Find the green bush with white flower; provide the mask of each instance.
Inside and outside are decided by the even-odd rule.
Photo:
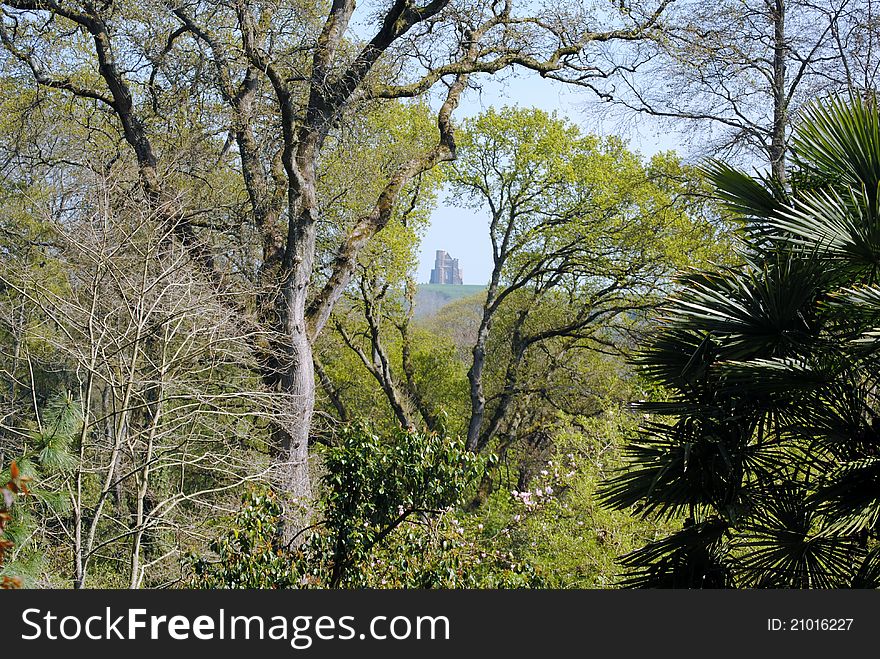
[[[484,505],[467,517],[465,534],[497,554],[506,554],[511,563],[528,565],[532,575],[530,586],[549,588],[612,588],[621,569],[616,557],[664,534],[669,523],[645,521],[619,511],[610,511],[597,504],[595,496],[599,483],[621,464],[621,452],[628,434],[637,424],[637,419],[620,406],[610,405],[604,411],[591,417],[560,418],[553,433],[553,449],[538,467],[526,487],[514,469],[509,475],[503,465],[496,469],[497,487]]]
[[[365,424],[356,424],[340,429],[335,444],[322,452],[324,495],[316,523],[307,540],[293,549],[283,544],[281,507],[272,493],[248,493],[243,507],[226,532],[210,545],[215,557],[192,557],[190,586],[204,588],[286,588],[290,587],[349,588],[385,588],[525,587],[534,582],[530,567],[498,552],[489,552],[468,538],[454,510],[485,469],[485,460],[467,451],[462,440],[401,429],[381,435]]]

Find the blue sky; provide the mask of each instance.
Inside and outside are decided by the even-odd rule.
[[[469,90],[455,114],[458,120],[475,115],[492,106],[513,105],[538,107],[547,111],[556,111],[588,131],[606,134],[617,132],[629,140],[633,149],[649,155],[659,150],[676,148],[678,144],[668,131],[661,132],[656,123],[649,119],[639,122],[637,132],[632,124],[624,129],[612,121],[601,121],[597,118],[608,108],[591,104],[592,99],[587,91],[542,78],[535,74],[524,73],[517,76],[509,75],[501,79],[485,76],[479,80],[482,86],[481,90]],[[460,261],[465,284],[486,284],[492,269],[491,249],[487,229],[487,218],[484,214],[452,205],[444,191],[440,196],[438,206],[432,215],[430,224],[422,241],[417,276],[418,282],[428,282],[437,249],[444,249]]]

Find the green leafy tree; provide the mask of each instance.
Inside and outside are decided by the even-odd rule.
[[[332,317],[333,332],[322,341],[316,342],[316,360],[321,362],[320,382],[341,421],[347,421],[349,415],[341,389],[352,389],[352,372],[366,372],[378,385],[397,424],[410,428],[425,424],[430,430],[436,427],[436,415],[416,385],[411,358],[410,324],[413,312],[412,297],[415,287],[411,274],[417,265],[419,240],[428,222],[442,178],[442,170],[437,169],[421,174],[405,189],[406,203],[396,210],[385,228],[362,251],[352,275],[352,285],[343,295]],[[351,179],[351,187],[364,188],[368,191],[360,196],[367,201],[378,194],[376,172],[389,168],[387,149],[376,149],[376,144],[386,140],[399,149],[409,147],[410,151],[425,147],[423,134],[430,134],[430,115],[428,109],[419,105],[391,107],[371,119],[368,136],[359,147],[336,165],[337,170]],[[354,416],[373,416],[374,388],[367,381],[360,387],[370,399],[369,407],[355,405]],[[351,351],[356,360],[338,353]],[[356,168],[348,164],[353,160],[358,164]]]
[[[216,555],[216,560],[196,556],[190,557],[192,573],[190,585],[203,589],[222,588],[242,589],[281,588],[296,587],[297,581],[290,554],[281,547],[279,535],[282,524],[282,508],[276,497],[271,493],[250,492],[243,499],[241,508],[229,530],[211,543],[208,548]]]
[[[618,139],[585,135],[574,124],[537,109],[506,108],[489,111],[467,123],[451,182],[460,204],[488,212],[493,268],[482,305],[469,371],[471,413],[466,437],[469,450],[483,451],[510,421],[520,391],[533,389],[525,364],[540,361],[542,353],[551,357],[530,374],[540,373],[561,352],[612,349],[625,343],[627,328],[669,290],[673,270],[685,262],[697,263],[711,253],[716,230],[708,210],[692,203],[688,171],[673,154],[660,154],[646,162]],[[500,369],[491,390],[486,375],[490,368]],[[504,328],[492,329],[505,314]]]
[[[622,583],[640,587],[779,587],[808,588],[877,586],[877,546],[880,497],[875,486],[880,470],[877,454],[880,444],[877,329],[880,324],[878,189],[880,182],[880,118],[873,102],[832,100],[808,110],[794,136],[794,168],[787,188],[772,178],[753,178],[718,162],[707,169],[721,199],[742,219],[742,265],[687,275],[683,291],[670,302],[663,324],[637,362],[663,389],[659,400],[638,405],[651,418],[629,449],[629,466],[605,484],[604,500],[615,508],[635,508],[641,515],[684,521],[681,530],[622,558],[629,574]]]
[[[257,349],[263,381],[282,404],[272,424],[276,480],[295,498],[311,497],[309,447],[316,388],[312,346],[350,282],[363,248],[387,226],[410,183],[457,155],[453,114],[474,78],[517,68],[577,83],[604,75],[591,64],[605,43],[638,40],[656,25],[669,0],[623,12],[609,6],[587,11],[580,2],[562,2],[537,17],[531,3],[448,0],[376,2],[362,8],[355,0],[336,0],[332,3],[248,0],[220,4],[201,0],[97,3],[86,1],[4,0],[0,19],[1,67],[62,106],[73,104],[87,116],[85,136],[109,148],[84,169],[123,175],[140,192],[143,204],[161,218],[171,238],[188,252],[204,281],[240,323],[250,321],[251,307],[232,304],[225,295],[243,271],[261,283],[251,302],[267,339]],[[376,107],[391,107],[408,99],[430,99],[438,89],[440,101],[421,148],[373,173],[377,179],[370,204],[351,203],[322,179],[322,165],[348,126]],[[327,254],[318,234],[343,208],[364,210],[348,220]],[[56,132],[67,145],[83,141],[63,123]],[[62,179],[67,160],[47,171]]]
[[[455,506],[482,469],[482,461],[464,449],[463,442],[436,435],[400,429],[381,436],[366,425],[356,424],[341,428],[334,444],[324,450],[324,492],[320,518],[306,543],[284,542],[281,533],[281,510],[274,496],[250,495],[228,532],[210,546],[218,559],[201,558],[194,560],[192,585],[204,587],[257,588],[311,587],[454,586],[476,582],[469,569],[474,558],[443,517]]]
[[[478,460],[464,448],[463,443],[435,435],[424,436],[420,433],[401,431],[388,438],[381,438],[366,428],[343,429],[338,446],[330,447],[323,459],[327,473],[323,480],[327,488],[324,525],[333,530],[330,535],[315,537],[316,545],[326,541],[324,550],[330,557],[329,585],[356,584],[359,578],[357,568],[365,562],[371,549],[408,520],[419,516],[436,515],[458,503],[466,487],[478,472]]]
[[[673,526],[663,521],[638,519],[620,511],[611,511],[598,504],[596,493],[601,481],[621,465],[621,454],[628,431],[639,421],[620,404],[607,400],[604,410],[591,416],[569,416],[558,419],[544,430],[549,440],[541,454],[515,460],[513,455],[500,457],[495,477],[502,481],[483,506],[461,517],[467,533],[488,557],[503,555],[511,563],[526,566],[533,575],[529,586],[545,588],[610,588],[622,570],[616,560],[619,555],[633,550],[667,532]]]

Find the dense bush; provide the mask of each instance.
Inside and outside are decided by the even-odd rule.
[[[242,511],[233,519],[227,532],[210,545],[217,558],[194,557],[192,564],[191,586],[206,588],[369,587],[459,587],[527,585],[529,568],[509,561],[492,566],[481,549],[463,537],[461,526],[452,511],[481,473],[485,462],[465,450],[463,442],[438,435],[402,430],[381,437],[365,425],[353,425],[340,430],[335,444],[323,451],[324,493],[312,532],[304,542],[283,545],[281,508],[273,494],[247,494]]]

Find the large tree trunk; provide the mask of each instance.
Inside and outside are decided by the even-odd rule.
[[[292,140],[287,140],[284,158],[289,177],[288,202],[289,219],[286,246],[282,261],[278,316],[283,330],[280,380],[283,404],[276,447],[278,451],[276,469],[280,488],[290,500],[285,507],[284,539],[289,542],[308,525],[311,512],[312,498],[309,463],[309,438],[314,407],[316,386],[312,350],[306,313],[308,286],[314,265],[316,236],[316,139],[307,133],[301,140],[294,165]]]
[[[311,490],[308,457],[309,433],[314,409],[315,393],[315,382],[311,347],[305,330],[304,314],[295,315],[297,306],[302,307],[294,298],[291,303],[293,313],[287,322],[288,350],[288,364],[282,379],[282,387],[285,408],[282,412],[282,421],[279,427],[281,444],[278,464],[280,485],[283,491],[293,498],[295,504],[308,507],[311,499]],[[289,529],[294,532],[300,529]]]
[[[479,435],[485,413],[485,396],[482,384],[482,376],[486,355],[485,351],[489,328],[488,319],[484,318],[479,331],[477,341],[473,349],[473,361],[468,373],[468,377],[470,388],[471,414],[468,427],[466,446],[467,450],[476,452],[479,447]]]
[[[490,232],[493,248],[493,260],[494,264],[485,300],[482,307],[482,316],[475,343],[472,350],[473,360],[467,375],[469,381],[471,412],[467,434],[466,447],[469,451],[478,452],[483,448],[480,444],[480,434],[485,414],[486,403],[482,377],[486,359],[486,350],[493,319],[499,300],[499,287],[503,267],[508,255],[509,242],[513,223],[509,222],[503,232],[503,238],[500,243],[496,239],[496,231],[502,215],[497,211],[493,211],[490,227]]]
[[[276,425],[277,479],[280,488],[290,499],[284,533],[288,540],[306,525],[312,496],[308,458],[309,438],[315,399],[315,382],[312,349],[308,336],[305,314],[308,274],[312,270],[309,262],[308,267],[294,267],[282,286],[283,322],[285,340],[281,379],[281,389],[283,400],[280,422]],[[314,229],[304,241],[295,241],[294,246],[310,263],[314,247]]]

